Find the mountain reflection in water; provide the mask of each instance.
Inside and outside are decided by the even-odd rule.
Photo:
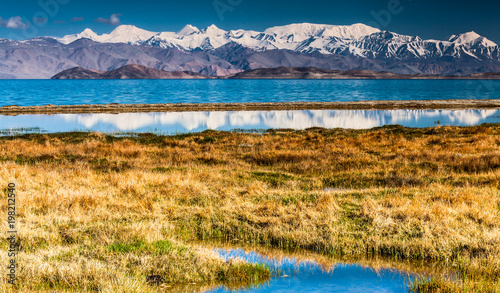
[[[498,123],[500,119],[500,110],[355,110],[299,110],[295,111],[248,111],[202,112],[141,113],[103,114],[71,114],[0,116],[0,129],[20,129],[39,128],[51,133],[55,132],[80,131],[121,132],[151,132],[165,134],[200,132],[206,130],[221,130],[226,131],[238,129],[247,130],[288,129],[302,130],[313,127],[355,129],[368,129],[381,126],[397,124],[408,127],[431,127],[437,125],[471,126],[486,123]]]

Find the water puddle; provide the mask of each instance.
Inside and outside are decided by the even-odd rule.
[[[500,123],[500,110],[375,110],[371,111],[363,110],[298,110],[296,111],[247,111],[144,113],[100,114],[69,114],[0,116],[0,135],[8,135],[17,132],[12,130],[21,129],[25,133],[29,133],[31,128],[39,132],[97,131],[113,134],[128,133],[142,133],[146,132],[165,135],[200,132],[210,130],[230,131],[234,130],[255,132],[272,129],[288,129],[301,130],[314,127],[319,127],[323,128],[366,129],[388,125],[400,125],[408,127],[432,127],[438,125],[471,126],[487,123]]]
[[[256,287],[244,289],[230,290],[223,286],[206,292],[221,292],[319,292],[408,292],[407,287],[408,280],[412,277],[410,274],[399,270],[383,268],[375,269],[358,264],[321,264],[312,259],[300,259],[292,257],[285,257],[275,258],[266,256],[252,251],[248,252],[242,249],[214,249],[223,258],[227,260],[236,259],[241,259],[253,263],[264,264],[270,267],[275,276],[269,282]]]

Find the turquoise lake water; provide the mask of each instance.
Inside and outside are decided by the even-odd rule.
[[[130,104],[155,103],[215,103],[250,102],[339,101],[394,100],[462,99],[500,99],[500,81],[482,80],[478,81],[456,80],[0,80],[0,106],[11,105],[26,106],[51,104],[60,105],[123,103]]]

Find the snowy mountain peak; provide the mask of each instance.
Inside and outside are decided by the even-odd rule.
[[[194,33],[198,33],[200,32],[198,28],[189,24],[182,29],[178,32],[177,31],[177,35],[182,36],[186,36]]]
[[[212,36],[222,36],[226,34],[227,32],[223,30],[218,28],[217,26],[213,25],[211,25],[203,30],[202,33]]]
[[[62,38],[57,38],[55,39],[64,44],[68,44],[76,40],[84,38],[90,39],[96,42],[107,43],[126,43],[135,44],[147,41],[149,39],[158,33],[138,28],[132,25],[121,25],[116,28],[109,34],[98,35],[90,29],[85,29],[82,33],[74,35],[68,35]]]
[[[282,38],[291,36],[312,37],[335,37],[345,39],[358,39],[362,37],[370,35],[374,33],[380,32],[380,30],[363,24],[345,25],[326,25],[306,23],[302,23],[298,24],[292,24],[290,25],[273,27],[266,30],[265,33],[275,35]]]
[[[482,36],[473,31],[462,34],[458,35],[452,35],[449,39],[450,42],[463,43],[461,42],[467,41],[474,40]]]
[[[117,26],[109,35],[117,35],[129,33],[146,32],[146,31],[137,27],[133,25],[119,25],[121,26]]]
[[[323,54],[332,54],[365,58],[378,58],[400,60],[410,60],[421,58],[425,60],[444,57],[449,58],[473,58],[479,60],[500,60],[500,51],[495,43],[474,32],[470,32],[450,37],[447,41],[431,40],[424,40],[417,36],[400,35],[389,31],[383,31],[363,24],[343,25],[330,25],[306,23],[299,23],[282,26],[276,26],[261,32],[240,29],[227,32],[213,25],[201,30],[191,25],[187,25],[178,32],[166,32],[156,33],[141,29],[131,25],[121,25],[109,34],[98,35],[89,29],[77,35],[70,35],[56,40],[64,44],[68,44],[78,39],[84,38],[103,43],[125,43],[137,45],[146,44],[156,47],[167,48],[174,48],[188,52],[197,50],[210,51],[232,43],[258,52],[270,50],[287,50],[307,54],[315,52]]]
[[[98,36],[95,32],[88,28],[78,34],[68,35],[62,38],[54,38],[59,42],[64,44],[68,44],[73,42],[79,39],[90,39],[95,41],[98,37]]]
[[[82,32],[80,35],[96,36],[98,35],[92,30],[88,28],[83,31]]]
[[[460,45],[466,45],[470,46],[481,45],[487,47],[492,47],[497,46],[497,44],[480,35],[473,31],[458,35],[454,35],[449,38],[449,41]]]
[[[147,40],[157,33],[138,28],[132,25],[120,25],[108,35],[103,35],[100,37],[106,41],[103,42],[120,43],[135,43]]]

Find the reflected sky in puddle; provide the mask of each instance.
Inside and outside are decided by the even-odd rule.
[[[381,126],[398,124],[409,127],[431,127],[437,124],[444,125],[469,126],[478,125],[484,123],[500,123],[500,110],[376,110],[372,111],[360,110],[298,110],[296,111],[261,111],[207,112],[137,113],[109,114],[71,114],[0,116],[0,129],[38,128],[48,132],[87,131],[112,132],[152,132],[162,134],[169,134],[199,132],[206,130],[262,130],[286,128],[300,130],[313,127],[359,129],[368,129]]]
[[[279,273],[277,277],[273,277],[270,282],[255,288],[233,291],[232,292],[303,292],[403,292],[407,292],[407,282],[409,277],[406,273],[388,269],[384,269],[376,271],[359,265],[339,264],[329,268],[322,267],[317,263],[311,260],[307,261],[299,261],[293,258],[285,258],[278,260],[269,258],[258,254],[254,252],[246,252],[242,249],[230,250],[218,250],[215,251],[225,259],[231,259],[238,258],[243,259],[252,263],[259,263],[268,265],[273,270],[277,269]],[[210,291],[211,293],[228,292],[228,289],[223,287]]]

